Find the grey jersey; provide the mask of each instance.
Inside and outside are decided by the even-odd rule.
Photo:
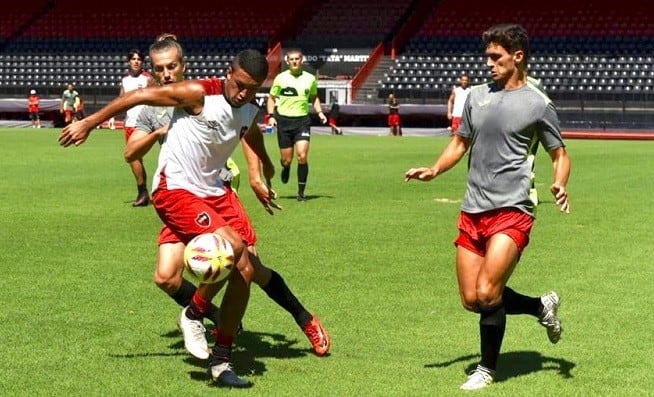
[[[150,133],[170,123],[174,109],[174,107],[169,107],[145,105],[143,106],[138,115],[136,120],[135,129],[145,132]],[[160,142],[163,143],[164,136]]]
[[[530,81],[524,87],[514,90],[501,90],[493,82],[473,87],[465,105],[461,125],[457,135],[470,140],[469,155],[469,168],[467,188],[462,205],[462,210],[469,213],[478,213],[500,208],[512,207],[533,215],[535,207],[529,197],[531,166],[528,156],[531,147],[539,141],[547,151],[565,146],[561,135],[558,118],[555,107],[547,95]]]

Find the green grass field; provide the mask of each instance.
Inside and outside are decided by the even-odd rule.
[[[295,199],[295,167],[288,185],[275,182],[284,209],[271,217],[262,209],[245,182],[240,193],[259,235],[258,249],[264,261],[279,272],[306,306],[320,317],[334,339],[330,356],[320,359],[311,354],[308,341],[290,317],[255,285],[234,356],[236,370],[254,383],[253,389],[229,391],[208,386],[205,364],[187,354],[175,325],[181,309],[152,283],[159,221],[153,208],[131,208],[136,193],[131,172],[122,159],[123,133],[97,130],[82,147],[63,149],[55,141],[60,130],[4,129],[0,131],[0,248],[2,275],[0,283],[2,359],[0,363],[0,396],[213,396],[217,395],[272,396],[444,396],[464,394],[457,389],[478,359],[478,318],[460,307],[453,266],[456,217],[465,185],[465,163],[431,183],[403,182],[403,172],[414,165],[431,165],[448,138],[314,136],[310,155],[309,200],[300,204]],[[554,288],[562,298],[560,314],[565,330],[560,344],[550,345],[544,329],[530,316],[509,316],[496,384],[480,393],[491,396],[653,396],[654,319],[649,311],[654,294],[653,181],[651,176],[654,142],[569,141],[573,168],[569,189],[573,212],[567,216],[557,211],[547,190],[552,177],[549,159],[543,151],[537,158],[537,184],[542,200],[531,242],[509,284],[518,291],[537,296]],[[278,157],[274,136],[265,136],[275,164]],[[157,164],[154,151],[146,159],[150,175]],[[243,165],[240,149],[235,159]]]

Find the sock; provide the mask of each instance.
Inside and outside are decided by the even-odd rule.
[[[197,289],[194,284],[185,279],[183,279],[182,283],[178,291],[169,296],[179,305],[183,307],[189,306],[195,293]],[[209,319],[217,325],[219,321],[220,313],[220,309],[213,304],[211,304],[205,313],[205,317]]]
[[[496,370],[497,362],[499,356],[506,325],[506,315],[503,303],[489,308],[480,309],[480,318],[479,325],[480,329],[481,357],[480,365],[491,370]]]
[[[212,349],[211,365],[215,365],[224,362],[229,362],[231,358],[232,347],[234,338],[230,336],[224,335],[218,330],[216,334],[216,342]]]
[[[147,190],[147,186],[144,184],[140,185],[137,185],[137,190],[139,195],[144,195],[148,193]]]
[[[262,287],[262,290],[275,302],[293,316],[296,322],[300,327],[304,327],[311,319],[311,315],[303,306],[296,297],[290,290],[282,277],[278,273],[271,269],[272,273],[271,278],[266,286]]]
[[[189,306],[195,293],[197,289],[194,284],[185,279],[183,279],[182,283],[179,289],[175,293],[170,295],[173,300],[179,305],[183,307]]]
[[[186,312],[187,317],[192,320],[202,320],[210,306],[211,302],[206,300],[200,295],[197,292],[194,294]]]
[[[298,194],[303,195],[305,190],[305,187],[307,182],[309,171],[308,164],[298,164],[297,170],[298,184]]]
[[[502,298],[506,313],[510,315],[519,314],[529,314],[534,316],[538,316],[542,309],[542,305],[540,297],[531,297],[520,294],[508,287],[505,287],[503,291]]]

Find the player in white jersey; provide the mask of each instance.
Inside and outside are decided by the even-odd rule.
[[[276,303],[290,314],[312,344],[315,353],[321,357],[328,352],[330,345],[329,337],[317,317],[309,312],[290,289],[281,275],[267,266],[255,266],[254,282]],[[156,269],[154,277],[155,283],[182,307],[188,306],[196,290],[195,284],[183,278],[183,255],[185,244],[176,239],[172,241],[160,240]],[[144,156],[157,141],[164,144],[174,108],[157,106],[145,105],[138,117],[135,129],[128,142],[125,152],[126,160]],[[171,84],[183,80],[186,66],[183,49],[173,34],[161,34],[150,47],[149,51],[153,76],[159,85]],[[224,180],[228,180],[231,188],[238,192],[238,169],[233,161],[228,160],[227,165],[229,169],[221,170]],[[205,316],[216,324],[220,321],[220,311],[212,304]],[[259,170],[248,174],[260,179]],[[206,340],[200,343],[206,346]],[[254,183],[259,184],[255,178]]]
[[[458,132],[464,108],[464,105],[470,91],[470,80],[467,74],[463,73],[459,79],[459,85],[453,88],[447,102],[447,116],[451,123],[450,128],[452,133]]]
[[[264,56],[253,50],[244,50],[235,57],[224,80],[212,79],[188,81],[133,91],[114,100],[99,111],[84,119],[74,128],[64,128],[59,138],[61,146],[80,145],[99,123],[137,104],[149,104],[175,107],[166,142],[161,151],[153,196],[153,204],[164,224],[161,234],[185,243],[198,234],[210,232],[218,233],[229,240],[234,249],[238,271],[230,275],[222,302],[220,323],[209,365],[210,375],[215,380],[231,387],[248,387],[250,383],[234,374],[231,364],[232,345],[249,299],[250,285],[254,272],[253,263],[261,266],[255,248],[256,234],[236,194],[224,184],[218,172],[241,139],[246,158],[250,167],[261,162],[265,179],[269,181],[274,175],[274,167],[265,149],[263,138],[255,121],[258,108],[253,102],[257,91],[267,76],[268,64]],[[201,319],[223,284],[200,284],[189,306],[183,312],[179,321],[186,341],[188,336],[203,330]],[[251,187],[266,210],[272,212],[273,208],[279,208],[273,201],[275,194],[261,178],[254,184],[251,176]]]
[[[144,55],[139,49],[133,49],[128,52],[128,73],[122,77],[120,87],[120,96],[125,93],[152,85],[153,80],[151,75],[143,69]],[[136,207],[141,206],[147,206],[150,200],[147,188],[147,176],[142,157],[129,162],[137,185],[137,195],[135,200],[132,205]],[[138,105],[126,110],[124,123],[125,141],[127,142],[134,130],[136,124],[136,120],[143,105]]]

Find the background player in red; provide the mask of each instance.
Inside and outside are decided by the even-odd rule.
[[[28,111],[32,126],[32,128],[41,128],[39,112],[40,110],[39,108],[40,98],[37,94],[36,90],[32,89],[28,98]]]

